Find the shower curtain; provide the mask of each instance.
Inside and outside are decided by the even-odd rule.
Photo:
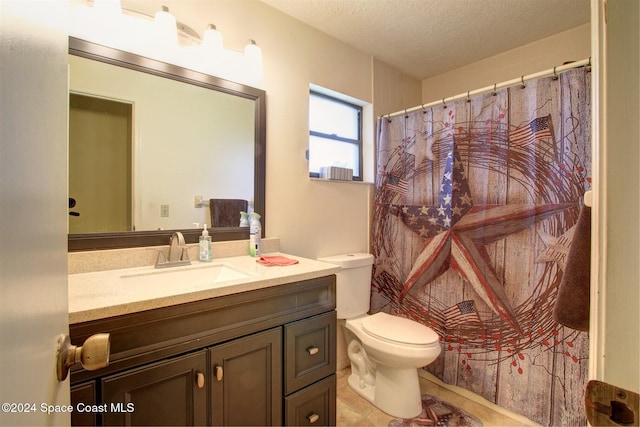
[[[384,311],[421,322],[438,332],[443,350],[438,360],[425,368],[444,382],[468,389],[497,404],[545,425],[585,425],[584,392],[587,380],[588,334],[555,323],[552,313],[585,190],[591,187],[591,139],[590,72],[584,68],[515,86],[394,117],[381,117],[378,122],[377,173],[371,244],[375,260],[372,282],[372,312]],[[589,260],[581,260],[589,269]]]

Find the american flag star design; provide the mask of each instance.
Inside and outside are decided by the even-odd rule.
[[[473,300],[465,300],[450,307],[444,311],[445,321],[446,328],[452,328],[464,322],[476,321],[480,320]]]
[[[525,147],[533,144],[537,139],[546,138],[552,138],[552,123],[551,116],[549,115],[544,117],[540,117],[530,121],[527,125],[517,128],[509,133],[509,141],[512,147]]]
[[[575,205],[572,204],[557,204],[535,205],[522,204],[504,205],[474,205],[470,194],[468,182],[460,156],[454,142],[448,156],[436,206],[392,206],[391,213],[398,216],[409,229],[425,239],[422,250],[414,262],[399,297],[400,302],[415,285],[421,286],[430,283],[449,269],[453,269],[463,278],[497,315],[504,319],[517,333],[523,333],[502,284],[497,275],[485,246],[530,227],[536,223]]]
[[[395,192],[403,196],[407,194],[408,188],[408,182],[391,173],[387,176],[387,180],[385,186],[389,190]]]

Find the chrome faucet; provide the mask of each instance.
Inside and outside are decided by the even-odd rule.
[[[180,232],[173,232],[175,233],[171,236],[168,258],[163,251],[159,251],[156,261],[155,268],[162,268],[192,264],[191,263],[188,255],[188,251],[183,234]]]

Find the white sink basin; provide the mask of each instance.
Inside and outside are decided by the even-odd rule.
[[[182,266],[159,269],[151,268],[121,275],[121,279],[132,285],[143,285],[156,286],[165,284],[182,285],[190,287],[201,285],[217,284],[235,280],[244,279],[250,277],[249,275],[229,267],[224,264],[214,263],[214,264]]]

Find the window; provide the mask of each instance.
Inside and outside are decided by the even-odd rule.
[[[334,166],[353,170],[353,180],[362,182],[362,107],[318,92],[311,91],[309,107],[309,126],[310,130],[309,149],[309,176],[318,178],[322,167]]]

